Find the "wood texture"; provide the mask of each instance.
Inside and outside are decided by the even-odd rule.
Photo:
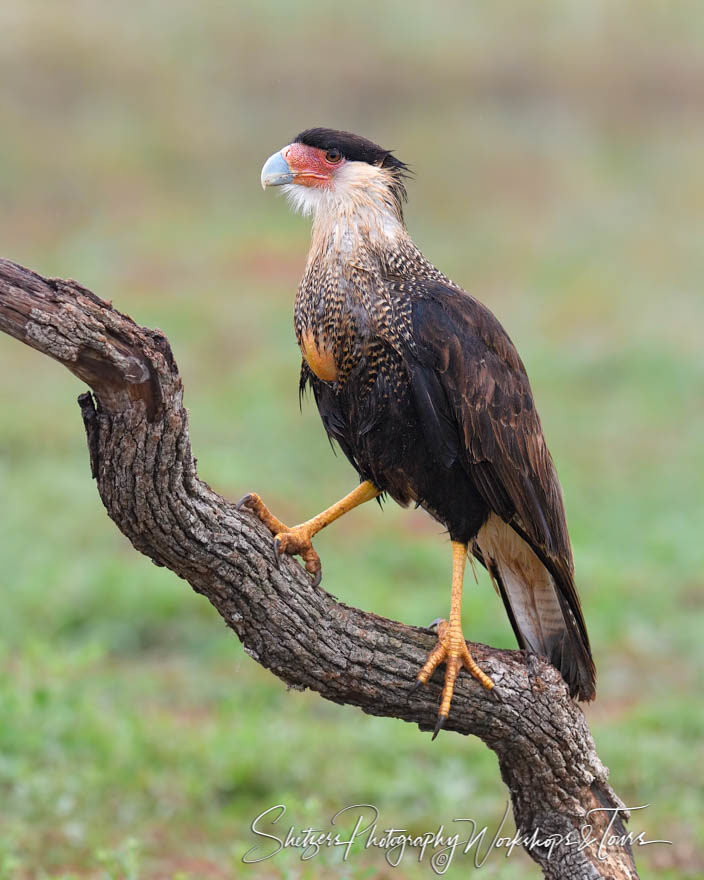
[[[93,391],[78,397],[89,446],[91,470],[107,512],[135,548],[182,578],[208,599],[243,643],[247,654],[295,689],[310,688],[331,701],[357,706],[367,713],[404,719],[429,732],[434,726],[442,678],[439,672],[425,688],[411,691],[416,675],[435,640],[434,634],[343,605],[318,587],[294,560],[285,558],[277,571],[269,532],[251,514],[238,510],[198,478],[190,445],[182,384],[168,342],[160,332],[141,327],[74,281],[47,279],[9,261],[0,260],[0,330],[62,363]],[[572,835],[572,841],[581,841],[585,824],[596,843],[587,847],[562,844],[527,849],[548,879],[637,878],[628,841],[597,850],[615,809],[623,806],[610,786],[580,707],[570,699],[559,673],[543,659],[471,643],[472,654],[497,685],[499,700],[466,674],[459,679],[446,729],[479,737],[497,755],[502,778],[509,789],[517,827],[524,836]],[[611,825],[611,835],[625,835],[624,812]]]

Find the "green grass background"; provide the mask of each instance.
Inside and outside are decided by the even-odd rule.
[[[704,253],[704,13],[697,2],[399,3],[260,3],[7,0],[0,7],[0,254],[47,274],[74,278],[170,338],[184,381],[201,476],[231,498],[256,488],[282,518],[295,522],[316,512],[356,483],[348,463],[331,455],[313,404],[297,405],[298,356],[290,316],[305,257],[310,226],[258,185],[261,163],[303,127],[319,124],[353,129],[395,149],[415,170],[407,216],[411,232],[429,258],[488,304],[502,320],[524,357],[564,488],[579,581],[599,673],[599,697],[586,711],[615,788],[628,805],[651,804],[631,820],[631,829],[675,842],[637,849],[643,878],[704,876],[703,789],[704,364],[702,353]],[[426,862],[389,869],[379,852],[355,852],[346,864],[333,851],[303,863],[293,851],[256,866],[242,866],[254,815],[279,802],[289,808],[284,824],[325,826],[336,809],[358,801],[377,804],[382,822],[421,832],[466,815],[495,828],[507,802],[494,757],[480,742],[444,733],[437,742],[400,721],[371,717],[286,688],[251,660],[206,601],[135,553],[106,517],[92,481],[76,397],[82,388],[65,370],[8,338],[1,338],[0,366],[0,878],[231,878],[304,880],[433,876]],[[450,562],[446,536],[425,515],[369,505],[318,538],[327,588],[345,601],[416,625],[447,612]],[[498,599],[484,579],[466,584],[465,630],[470,638],[505,647],[515,644]],[[527,856],[492,854],[478,876],[519,880],[539,874]],[[456,860],[445,876],[463,878],[475,870],[469,858]]]

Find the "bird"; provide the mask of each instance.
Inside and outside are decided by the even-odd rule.
[[[321,583],[321,560],[312,545],[313,535],[361,503],[389,497],[401,505],[422,507],[448,532],[453,556],[449,618],[435,621],[436,643],[419,672],[414,687],[426,684],[441,663],[446,668],[433,739],[448,720],[457,675],[464,668],[488,691],[500,691],[472,657],[461,627],[461,601],[467,556],[483,565],[503,603],[520,648],[545,657],[559,670],[573,698],[587,702],[595,697],[595,668],[576,584],[561,487],[544,435],[524,365],[506,331],[488,307],[442,273],[418,250],[403,220],[410,169],[394,152],[356,134],[327,128],[309,128],[268,158],[261,171],[262,187],[281,187],[295,211],[312,217],[311,247],[294,306],[294,327],[302,357],[299,392],[311,389],[328,438],[339,446],[359,475],[360,483],[351,493],[313,518],[290,528],[271,513],[257,493],[248,493],[237,504],[258,517],[273,534],[276,560],[283,554],[300,555],[316,586]]]

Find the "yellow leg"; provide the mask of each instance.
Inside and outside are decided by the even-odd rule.
[[[318,532],[357,506],[378,497],[380,491],[369,481],[365,481],[343,498],[311,519],[293,527],[289,527],[272,515],[256,493],[251,493],[243,497],[237,504],[237,508],[246,507],[260,519],[270,530],[275,537],[274,543],[277,559],[283,553],[301,556],[305,563],[306,570],[314,576],[314,584],[319,585],[321,577],[321,567],[320,558],[312,546],[311,539]]]
[[[446,668],[444,684],[438,716],[438,721],[433,735],[434,739],[448,717],[455,683],[462,665],[489,690],[494,687],[493,681],[481,670],[472,657],[467,647],[462,630],[461,619],[461,605],[464,574],[467,555],[467,544],[452,541],[453,561],[451,601],[449,623],[443,619],[438,625],[438,640],[417,677],[419,683],[425,684],[439,665],[444,661]]]

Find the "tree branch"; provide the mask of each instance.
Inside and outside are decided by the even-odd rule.
[[[240,639],[249,655],[295,689],[310,688],[331,701],[358,706],[367,713],[404,719],[428,731],[434,726],[441,687],[439,674],[427,687],[411,692],[416,675],[435,639],[431,633],[343,605],[318,587],[295,561],[285,558],[277,571],[269,532],[251,514],[239,511],[198,478],[191,451],[181,380],[167,340],[160,332],[143,328],[75,282],[44,278],[11,262],[0,260],[0,329],[61,363],[93,390],[79,398],[90,454],[91,469],[108,514],[137,549],[186,580],[209,600]],[[470,651],[498,685],[502,699],[496,700],[468,675],[459,677],[447,729],[480,737],[498,756],[502,778],[510,790],[517,829],[526,836],[570,835],[581,842],[583,825],[591,825],[591,835],[600,842],[615,809],[623,809],[611,826],[613,835],[624,835],[625,808],[609,785],[581,710],[569,697],[559,673],[543,659],[473,644]],[[637,878],[629,843],[620,841],[597,854],[597,844],[581,849],[574,845],[526,847],[548,878]]]

